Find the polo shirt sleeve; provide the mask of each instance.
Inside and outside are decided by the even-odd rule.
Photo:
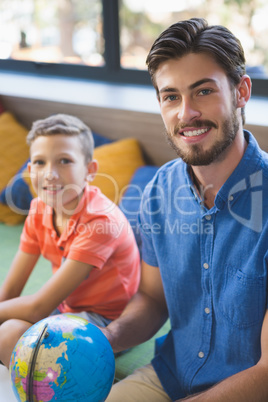
[[[84,230],[80,229],[80,233],[77,234],[73,240],[67,258],[86,263],[94,266],[97,268],[101,269],[112,255],[118,246],[122,247],[123,244],[126,249],[134,243],[127,239],[127,232],[122,230],[122,223],[109,220],[109,218],[98,218],[84,225]]]
[[[32,200],[31,207],[28,215],[25,221],[22,233],[20,238],[20,242],[19,249],[24,252],[31,254],[35,254],[40,255],[40,249],[39,242],[38,238],[36,234],[36,227],[37,223],[35,217],[36,219],[36,214],[32,211],[36,210],[36,200]]]

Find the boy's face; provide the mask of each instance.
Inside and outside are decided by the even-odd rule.
[[[57,134],[55,135],[37,137],[33,142],[30,149],[31,161],[29,165],[29,169],[33,186],[37,194],[45,203],[53,208],[55,212],[64,215],[73,213],[82,195],[88,173],[96,173],[97,168],[95,161],[86,163],[78,136],[70,136]]]

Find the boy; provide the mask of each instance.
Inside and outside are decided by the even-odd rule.
[[[140,257],[130,225],[117,206],[112,203],[95,187],[88,184],[97,173],[97,161],[92,159],[94,143],[91,131],[83,122],[72,116],[59,114],[35,122],[27,137],[27,141],[30,146],[30,162],[28,167],[33,186],[39,197],[32,201],[30,210],[22,232],[20,246],[0,291],[0,360],[8,367],[11,354],[17,340],[32,324],[53,313],[71,312],[82,316],[98,326],[105,326],[112,320],[118,317],[130,298],[137,290],[140,273]],[[53,276],[33,295],[19,297],[38,259],[41,254],[52,263]]]

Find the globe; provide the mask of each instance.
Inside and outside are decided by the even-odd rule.
[[[90,323],[86,320],[70,314],[61,314],[43,319],[28,329],[17,342],[12,354],[10,364],[10,373],[13,390],[18,401],[23,402],[46,402],[50,401],[65,402],[71,401],[88,402],[96,402],[105,401],[110,391],[113,382],[115,370],[115,363],[113,351],[108,341],[99,328]]]

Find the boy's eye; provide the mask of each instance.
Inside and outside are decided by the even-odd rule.
[[[60,164],[67,164],[71,163],[71,160],[67,158],[63,158],[60,160]]]
[[[34,159],[33,164],[39,166],[44,165],[45,162],[42,160],[35,160]]]

